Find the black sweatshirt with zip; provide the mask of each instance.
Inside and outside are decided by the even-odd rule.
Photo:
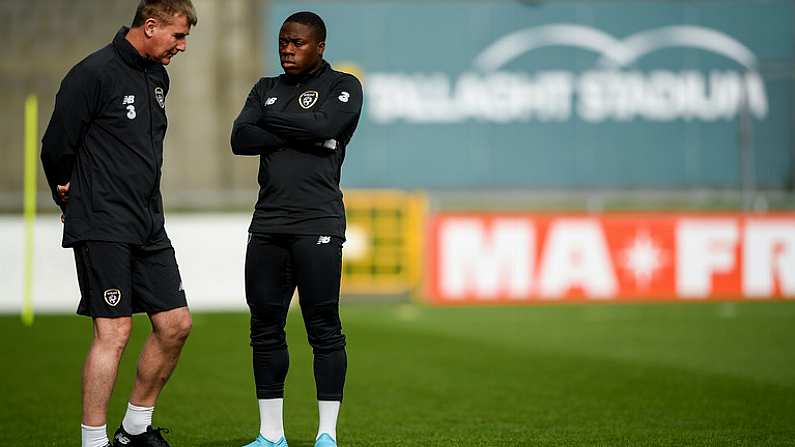
[[[129,29],[123,26],[110,44],[90,55],[72,68],[63,80],[57,94],[53,113],[42,141],[41,159],[46,177],[56,202],[64,213],[63,247],[69,247],[86,240],[121,242],[139,245],[168,246],[170,242],[165,232],[160,183],[163,158],[163,143],[167,126],[165,99],[169,89],[169,78],[163,65],[143,58],[125,38]],[[62,203],[55,188],[68,182],[70,186],[68,201]]]
[[[311,73],[300,76],[283,75],[260,79],[251,90],[243,108],[233,126],[231,138],[232,152],[238,155],[259,155],[260,159],[258,179],[260,190],[249,232],[256,233],[307,235],[325,235],[345,238],[345,214],[339,182],[347,145],[357,126],[362,106],[362,87],[357,78],[352,75],[333,70],[324,60],[319,67]]]

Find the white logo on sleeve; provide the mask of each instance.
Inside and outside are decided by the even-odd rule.
[[[125,95],[123,99],[122,105],[126,106],[127,113],[126,114],[127,118],[131,120],[136,118],[137,115],[134,104],[135,100],[135,95]]]
[[[275,104],[278,98],[276,97],[270,97],[266,99],[265,106],[269,106]]]
[[[325,140],[322,144],[322,148],[323,147],[330,150],[336,150],[338,146],[338,143],[336,139],[327,139],[329,140]]]
[[[338,97],[338,98],[341,102],[346,103],[348,102],[350,97],[350,93],[345,91],[343,91]]]
[[[320,236],[317,242],[316,241],[316,245],[324,244],[328,244],[331,240],[331,237],[329,236]]]

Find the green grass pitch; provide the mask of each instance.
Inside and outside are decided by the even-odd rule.
[[[604,304],[515,307],[431,308],[413,304],[344,304],[343,319],[348,337],[349,369],[338,434],[341,446],[748,446],[795,445],[795,302],[736,303]],[[80,371],[91,332],[89,320],[78,316],[39,316],[32,328],[24,328],[16,316],[0,316],[0,446],[79,446]],[[172,429],[168,437],[173,446],[239,446],[256,435],[258,419],[247,341],[248,317],[243,314],[195,314],[194,329],[180,363],[158,404],[154,424]],[[292,357],[285,402],[285,426],[291,447],[311,447],[317,425],[311,358],[299,312],[291,312],[287,328]],[[149,328],[146,318],[137,318],[133,338],[125,355],[112,401],[108,423],[111,434],[120,421],[134,374],[135,357]]]

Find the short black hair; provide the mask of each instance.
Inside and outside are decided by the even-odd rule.
[[[312,12],[306,11],[300,11],[302,12],[297,12],[289,16],[283,23],[299,23],[311,27],[315,32],[319,42],[324,42],[326,39],[326,27],[324,22],[320,16]]]

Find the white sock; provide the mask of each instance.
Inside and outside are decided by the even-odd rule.
[[[139,435],[146,432],[147,427],[151,425],[154,411],[154,407],[144,407],[136,406],[128,402],[127,410],[122,422],[122,426],[127,433],[131,435]]]
[[[341,402],[337,401],[318,401],[319,417],[319,425],[318,432],[316,439],[323,433],[326,433],[336,440],[336,425]]]
[[[81,431],[82,447],[105,447],[110,444],[107,435],[107,427],[104,425],[97,427],[88,426],[81,424]]]
[[[260,415],[260,434],[270,442],[277,442],[280,438],[284,436],[283,419],[283,398],[278,398],[274,399],[258,399]]]

